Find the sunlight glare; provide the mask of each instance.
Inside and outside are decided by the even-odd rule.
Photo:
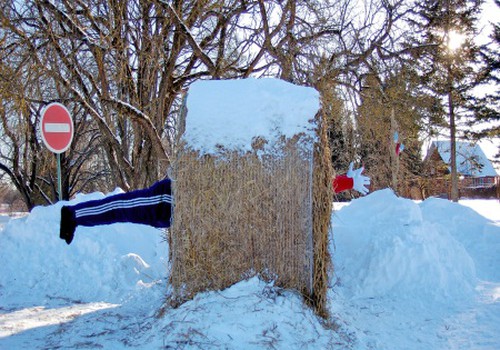
[[[467,36],[463,34],[456,31],[450,31],[449,33],[447,46],[450,51],[455,51],[459,49],[465,42]]]

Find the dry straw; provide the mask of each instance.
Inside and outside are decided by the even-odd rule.
[[[332,197],[330,155],[323,123],[319,120],[319,142],[314,143],[304,135],[297,135],[290,139],[282,138],[272,146],[262,139],[254,140],[252,151],[242,154],[233,150],[221,150],[215,155],[202,155],[185,144],[181,143],[173,170],[175,203],[173,225],[169,232],[171,267],[171,282],[174,289],[173,303],[178,303],[193,297],[196,292],[223,289],[245,278],[255,275],[274,280],[278,286],[298,290],[321,316],[326,316],[326,292],[330,262],[328,246]]]

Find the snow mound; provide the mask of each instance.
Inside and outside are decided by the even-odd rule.
[[[273,144],[281,135],[289,138],[300,133],[304,133],[314,139],[316,126],[312,121],[319,108],[319,93],[313,88],[298,86],[279,79],[262,79],[248,78],[248,79],[209,81],[196,81],[190,87],[187,102],[188,112],[186,122],[186,128],[183,138],[191,147],[204,153],[214,154],[221,147],[232,150],[250,151],[253,138],[261,137]]]
[[[159,333],[166,335],[163,344],[168,344],[173,348],[180,348],[185,344],[191,344],[190,348],[219,349],[328,349],[341,342],[339,335],[326,328],[312,310],[305,306],[300,294],[274,287],[272,283],[265,283],[256,276],[248,280],[240,282],[222,291],[207,292],[196,295],[194,299],[183,304],[179,308],[168,310],[168,322],[164,322]]]
[[[1,222],[0,234],[0,349],[71,348],[138,349],[180,348],[189,349],[258,349],[267,348],[290,349],[476,349],[487,350],[499,348],[500,302],[500,282],[476,280],[475,269],[490,267],[485,273],[494,276],[500,250],[495,243],[500,235],[500,221],[491,221],[460,205],[434,199],[418,204],[398,197],[385,189],[354,201],[332,214],[334,242],[335,283],[329,288],[328,301],[332,317],[328,324],[319,320],[296,293],[277,288],[256,278],[238,283],[225,290],[200,293],[192,300],[174,309],[168,308],[158,317],[166,296],[172,290],[164,276],[168,273],[168,244],[164,242],[159,231],[142,225],[120,224],[91,228],[78,228],[74,242],[69,246],[58,237],[60,204],[36,208],[28,217]],[[489,201],[481,204],[481,214],[485,207],[498,217],[500,202]],[[75,201],[102,198],[103,194],[80,195]],[[474,298],[470,298],[474,286]]]
[[[395,196],[391,190],[381,190],[359,199],[354,200],[350,205],[333,214],[334,260],[337,281],[350,298],[363,298],[386,297],[394,299],[423,299],[440,302],[462,302],[463,298],[472,296],[476,282],[475,266],[473,260],[464,247],[450,232],[446,227],[429,223],[423,219],[423,211],[415,202]]]
[[[0,259],[2,263],[2,272],[0,276],[0,286],[9,286],[3,293],[16,293],[9,298],[25,303],[39,303],[40,299],[52,298],[73,300],[78,302],[106,300],[110,302],[119,302],[137,288],[141,288],[162,278],[167,274],[166,261],[160,257],[168,257],[168,245],[163,240],[160,230],[143,225],[119,224],[95,227],[78,227],[72,244],[68,246],[59,236],[60,207],[69,202],[60,202],[55,205],[34,208],[28,216],[7,222],[0,236]],[[99,192],[87,196],[79,195],[71,204],[84,200],[89,200],[104,197]]]
[[[441,199],[432,198],[423,202],[421,205],[422,212],[428,222],[432,222],[442,230],[447,230],[458,241],[466,248],[468,253],[475,262],[478,278],[490,281],[500,282],[500,224],[486,218],[475,211],[462,205]],[[491,254],[492,251],[499,253],[495,254]]]

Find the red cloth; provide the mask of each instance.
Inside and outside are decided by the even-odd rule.
[[[340,175],[335,178],[334,178],[332,183],[334,192],[339,193],[343,191],[352,189],[354,185],[354,180],[346,175]]]

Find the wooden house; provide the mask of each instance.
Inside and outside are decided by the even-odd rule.
[[[459,189],[461,197],[478,197],[485,198],[498,196],[498,191],[500,178],[496,170],[479,145],[467,142],[457,142],[457,170],[459,177]],[[426,191],[426,196],[434,196],[449,197],[450,186],[451,162],[450,141],[433,141],[430,146],[424,160],[424,173],[427,180]]]

